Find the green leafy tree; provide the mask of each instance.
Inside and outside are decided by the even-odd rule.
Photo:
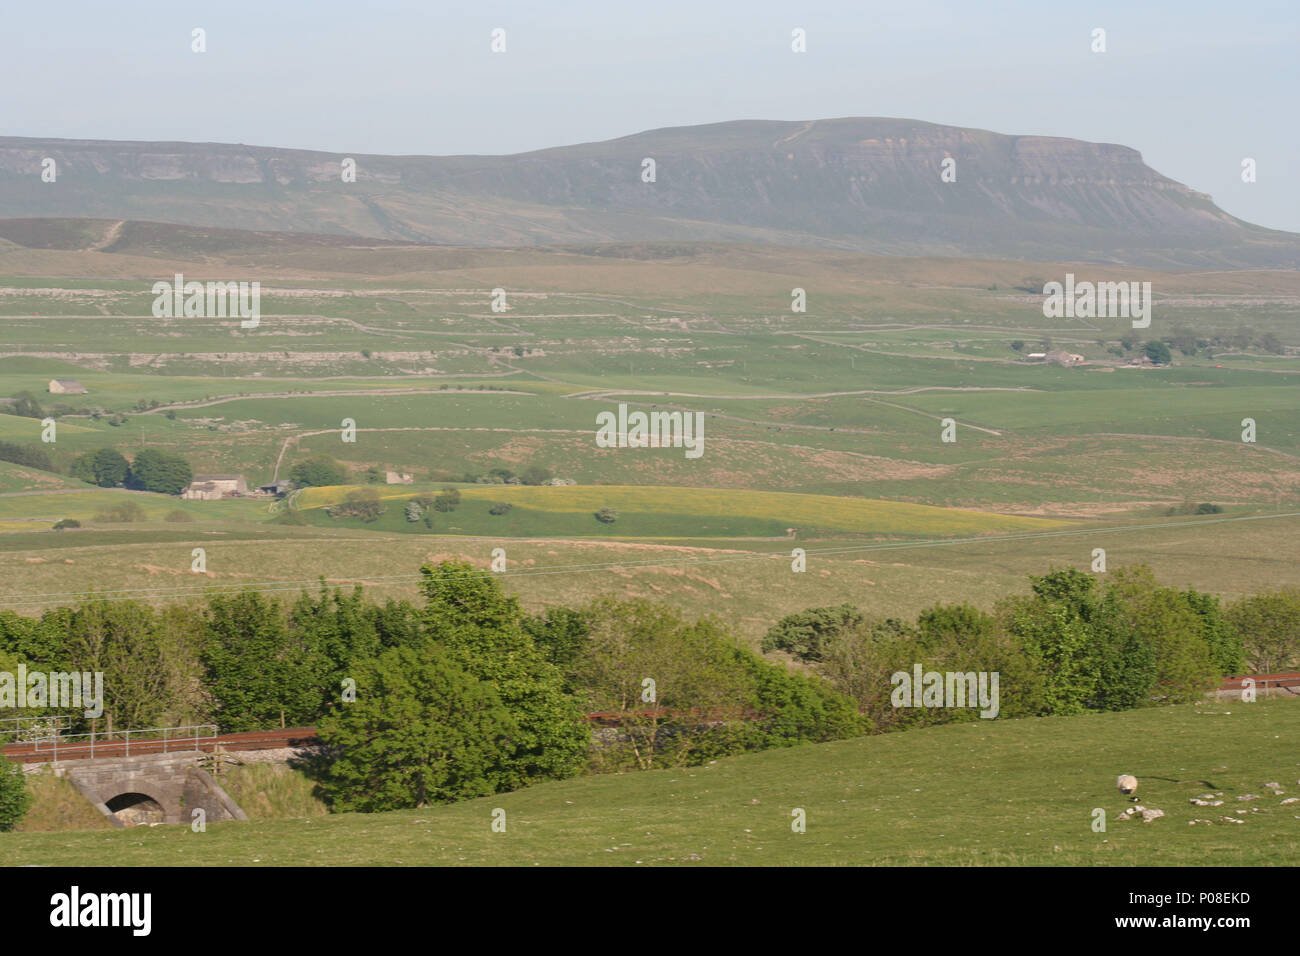
[[[416,807],[488,795],[496,790],[496,772],[512,755],[515,723],[491,686],[476,679],[458,666],[449,652],[431,643],[418,648],[393,648],[357,668],[357,698],[326,715],[317,725],[322,742],[336,754],[322,782],[322,789],[335,810],[371,812]]]
[[[288,611],[287,629],[289,644],[303,649],[305,659],[313,662],[312,674],[321,711],[340,696],[342,682],[363,662],[377,657],[384,647],[376,621],[378,609],[365,600],[362,589],[359,585],[346,595],[338,587],[330,591],[323,579],[315,596],[305,591]]]
[[[21,391],[15,395],[13,400],[8,409],[8,413],[16,416],[40,419],[45,417],[45,413],[34,395],[28,391]]]
[[[1275,334],[1271,332],[1267,332],[1262,335],[1258,341],[1259,346],[1265,351],[1274,354],[1280,355],[1285,353],[1285,347]]]
[[[1042,614],[1053,608],[1072,625],[1071,637],[1081,629],[1086,636],[1084,647],[1074,646],[1069,666],[1082,668],[1092,688],[1091,695],[1080,700],[1071,696],[1071,708],[1080,703],[1090,710],[1120,710],[1149,704],[1156,679],[1155,652],[1147,636],[1139,633],[1123,612],[1117,591],[1098,589],[1095,577],[1071,567],[1030,579],[1035,598],[1020,606],[1027,615]],[[1036,656],[1044,687],[1051,685],[1054,702],[1044,698],[1040,711],[1055,714],[1062,685],[1055,669],[1065,648],[1050,649],[1045,657],[1042,640],[1046,634],[1050,644],[1050,629],[1038,631],[1030,653]]]
[[[385,512],[386,506],[375,488],[365,488],[351,491],[347,493],[345,500],[327,509],[328,513],[334,517],[358,517],[367,522],[374,522]]]
[[[448,487],[443,489],[442,492],[433,499],[432,506],[434,510],[443,513],[453,512],[461,504],[461,495],[458,489]]]
[[[200,658],[203,640],[202,611],[199,606],[187,602],[168,604],[155,611],[154,638],[160,658],[164,685],[162,714],[155,725],[170,726],[192,725],[212,722],[211,703],[204,681],[204,671]]]
[[[79,455],[73,461],[72,467],[68,471],[74,478],[95,485],[95,451],[87,451],[86,455]]]
[[[320,675],[326,666],[314,649],[292,640],[280,605],[251,590],[242,593],[214,595],[207,600],[202,627],[203,640],[200,655],[213,705],[214,718],[224,733],[279,727],[282,717],[287,726],[303,725],[315,719],[321,710]]]
[[[124,483],[129,473],[129,464],[125,458],[115,450],[110,448],[102,448],[92,452],[86,453],[75,460],[71,470],[73,477],[104,487],[115,487]]]
[[[1121,614],[1137,635],[1152,648],[1155,666],[1154,696],[1167,702],[1189,701],[1199,698],[1215,684],[1221,675],[1212,655],[1210,642],[1205,638],[1205,622],[1185,593],[1157,585],[1149,567],[1129,566],[1112,571],[1106,590],[1117,598],[1122,606]]]
[[[997,618],[977,608],[964,604],[940,605],[925,609],[918,618],[916,641],[917,655],[926,670],[941,672],[997,674],[999,682],[998,716],[1006,718],[1029,716],[1042,712],[1044,682],[1042,669],[1021,643],[1002,629]],[[940,710],[915,710],[902,716],[906,724],[926,724],[980,719],[980,709],[973,706]]]
[[[1088,710],[1088,703],[1095,695],[1099,676],[1091,661],[1093,648],[1088,627],[1063,604],[1039,601],[1022,603],[1012,609],[1009,622],[1011,630],[1035,657],[1045,675],[1043,690],[1044,713],[1056,715],[1082,714]]]
[[[1300,669],[1300,588],[1291,587],[1244,597],[1230,604],[1224,615],[1243,639],[1244,670],[1256,674],[1285,672]]]
[[[1033,675],[1026,675],[1027,687],[1010,693],[1014,709],[1021,701],[1034,703],[1024,712],[1048,714],[1075,714],[1090,710],[1118,710],[1149,703],[1156,676],[1153,647],[1146,635],[1139,634],[1120,612],[1116,597],[1099,591],[1094,577],[1072,568],[1031,577],[1032,598],[1013,598],[999,604],[1000,628],[1024,649],[1030,661]]]
[[[1164,342],[1153,340],[1144,344],[1143,351],[1147,358],[1154,364],[1170,364],[1172,357],[1169,347]]]
[[[1150,705],[1157,679],[1156,650],[1148,634],[1138,629],[1120,612],[1116,596],[1108,590],[1100,598],[1098,613],[1090,622],[1096,644],[1098,679],[1091,705],[1095,710],[1110,711],[1126,710]]]
[[[528,485],[541,485],[549,481],[553,478],[553,473],[547,468],[537,465],[528,465],[520,474],[520,478],[523,484]]]
[[[842,605],[812,608],[786,616],[770,628],[762,640],[761,648],[764,653],[779,650],[787,652],[802,662],[816,662],[822,659],[825,646],[864,622],[866,616],[856,607],[847,603]]]
[[[1030,576],[1033,597],[1012,599],[1001,604],[1002,626],[1020,643],[1035,662],[1042,676],[1042,713],[1058,715],[1080,714],[1090,709],[1097,696],[1101,679],[1100,652],[1096,642],[1090,609],[1095,601],[1095,581],[1088,575],[1074,569],[1066,569],[1039,576]]]
[[[65,632],[64,659],[70,669],[83,672],[100,672],[104,674],[104,712],[116,729],[157,727],[156,720],[163,714],[167,695],[166,670],[157,631],[154,611],[150,606],[136,601],[99,599],[87,602],[71,610],[64,620]]]
[[[382,605],[373,605],[368,613],[372,624],[377,634],[382,648],[419,646],[425,639],[423,633],[422,612],[408,601],[389,599]]]
[[[328,456],[320,455],[296,463],[291,470],[290,478],[297,487],[342,485],[348,483],[348,475],[339,463]]]
[[[131,464],[127,482],[128,487],[152,492],[175,495],[179,494],[193,481],[193,472],[189,463],[183,456],[164,452],[154,449],[145,449],[138,453]]]
[[[822,660],[817,666],[819,672],[836,691],[855,701],[860,712],[868,716],[877,731],[897,730],[920,719],[915,711],[893,707],[890,700],[891,676],[898,671],[911,671],[919,653],[913,630],[896,620],[866,619],[858,626],[840,634],[822,648]]]
[[[20,764],[11,762],[0,753],[0,832],[10,832],[22,819],[30,807],[33,798],[27,788]]]
[[[70,608],[61,607],[48,609],[40,618],[32,618],[20,615],[10,610],[0,610],[0,649],[19,656],[30,662],[37,662],[43,665],[60,665],[66,660],[66,635],[67,621],[72,612]],[[62,669],[57,666],[52,666],[47,669]]]
[[[1188,606],[1199,618],[1201,639],[1205,642],[1218,677],[1242,674],[1246,667],[1246,656],[1241,634],[1231,621],[1225,616],[1219,598],[1213,595],[1200,593],[1191,588],[1181,593]]]
[[[0,442],[0,460],[48,471],[54,470],[52,460],[46,451],[38,446],[32,445],[24,445],[8,442]]]
[[[744,716],[757,705],[753,678],[735,655],[735,646],[713,621],[685,622],[673,608],[644,600],[620,601],[594,600],[584,611],[588,632],[584,646],[572,665],[572,684],[587,710],[620,714],[620,744],[600,754],[606,764],[620,765],[624,762],[641,769],[692,764],[744,747]]]
[[[516,724],[510,755],[492,770],[497,790],[513,789],[528,783],[571,776],[582,770],[591,738],[578,703],[564,693],[560,672],[548,661],[522,626],[524,615],[515,598],[505,594],[496,578],[463,562],[446,561],[421,567],[426,600],[425,635],[445,647],[470,675],[493,686]]]
[[[746,649],[735,649],[736,658],[754,682],[756,719],[746,725],[748,745],[754,750],[850,738],[870,732],[874,725],[870,718],[859,713],[856,702],[835,690],[819,676],[791,673],[758,657]]]
[[[555,666],[566,679],[565,692],[573,692],[571,676],[579,657],[583,652],[590,634],[590,619],[584,611],[564,606],[558,606],[547,609],[543,615],[525,618],[523,626],[548,661]]]
[[[27,706],[19,707],[16,699],[8,702],[13,706],[2,711],[6,720],[15,719],[51,717],[67,713],[67,708],[49,706],[50,702],[48,696],[44,705],[34,706],[33,699],[29,696],[25,702]],[[0,673],[14,675],[11,679],[15,680],[20,666],[25,666],[28,672],[43,670],[41,666],[8,649],[0,648]],[[5,745],[18,742],[18,738],[7,735],[0,739],[0,743]],[[44,735],[40,729],[33,733],[34,737]],[[12,725],[6,725],[5,729],[12,729]]]

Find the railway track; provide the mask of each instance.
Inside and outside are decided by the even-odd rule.
[[[192,751],[214,752],[218,747],[227,752],[241,752],[315,745],[318,738],[314,727],[223,734],[212,736],[136,739],[128,741],[108,738],[64,744],[55,748],[51,742],[13,744],[3,747],[4,756],[12,761],[26,763],[51,761],[56,758],[61,760],[113,758]]]
[[[151,738],[125,740],[106,738],[91,742],[62,743],[56,748],[50,741],[12,744],[1,748],[5,757],[15,762],[26,763],[93,758],[112,758],[199,750],[210,753],[220,749],[226,752],[240,752],[313,746],[319,739],[315,726],[201,736],[184,736],[167,739]],[[704,720],[719,720],[732,718],[753,719],[762,716],[756,712],[674,711],[650,709],[630,714],[603,712],[585,714],[586,720],[593,725],[606,727],[617,726],[629,718],[668,717],[687,715]],[[1276,688],[1300,696],[1300,672],[1234,676],[1225,679],[1217,689],[1219,695],[1240,693],[1247,679],[1254,680],[1257,692]]]

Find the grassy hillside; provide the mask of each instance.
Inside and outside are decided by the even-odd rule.
[[[1291,744],[1299,703],[1261,700],[1253,704],[1217,702],[1083,717],[974,722],[724,759],[705,767],[581,778],[455,805],[396,812],[211,824],[203,834],[178,826],[108,832],[0,834],[0,865],[487,865],[913,865],[1287,865],[1300,857],[1300,804],[1282,805],[1262,784],[1277,781],[1289,797],[1300,793],[1300,757]],[[1137,775],[1142,805],[1165,810],[1166,817],[1147,824],[1116,819],[1129,804],[1113,786],[1120,772]],[[1207,792],[1225,794],[1223,807],[1192,807],[1187,800]],[[1091,831],[1094,807],[1107,811],[1107,833]],[[490,831],[493,808],[506,810],[506,833]],[[793,809],[806,811],[807,832],[791,832]],[[1240,825],[1217,822],[1242,810]]]
[[[486,569],[493,547],[505,547],[510,571],[501,580],[532,611],[555,604],[577,605],[598,595],[666,600],[692,618],[714,613],[753,647],[774,621],[797,610],[848,601],[881,616],[911,617],[938,602],[967,602],[989,610],[1000,596],[1028,591],[1027,576],[1058,566],[1088,568],[1094,547],[1105,547],[1111,567],[1145,562],[1163,585],[1195,588],[1229,598],[1295,582],[1294,548],[1300,517],[1224,522],[1212,517],[1164,519],[1136,526],[1112,521],[1058,531],[990,535],[971,540],[878,542],[829,538],[819,541],[648,541],[481,538],[213,521],[178,524],[154,522],[0,536],[0,574],[8,584],[1,605],[32,615],[46,606],[70,603],[92,590],[123,589],[123,593],[162,601],[197,594],[209,586],[274,588],[272,596],[291,597],[301,588],[315,588],[318,577],[341,584],[360,581],[371,596],[418,599],[419,566],[456,556]],[[796,543],[809,549],[808,573],[792,574],[789,554]],[[206,548],[207,575],[191,574],[192,548]]]

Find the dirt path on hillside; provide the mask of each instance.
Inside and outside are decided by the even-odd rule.
[[[120,238],[126,223],[124,220],[119,220],[112,225],[102,239],[98,242],[88,247],[86,251],[99,252],[103,251],[115,244]]]

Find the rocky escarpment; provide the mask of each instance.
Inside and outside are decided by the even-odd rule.
[[[408,157],[326,153],[237,145],[0,138],[0,217],[84,217],[147,220],[213,227],[321,233],[469,245],[684,239],[732,240],[820,245],[874,252],[1129,261],[1154,265],[1300,266],[1300,237],[1243,223],[1216,207],[1211,198],[1157,173],[1130,147],[1060,138],[1008,135],[901,119],[849,118],[803,122],[744,121],[650,131],[618,139],[507,156]],[[41,163],[48,157],[56,162],[57,183],[41,182]],[[343,160],[356,163],[356,182],[344,182]]]

